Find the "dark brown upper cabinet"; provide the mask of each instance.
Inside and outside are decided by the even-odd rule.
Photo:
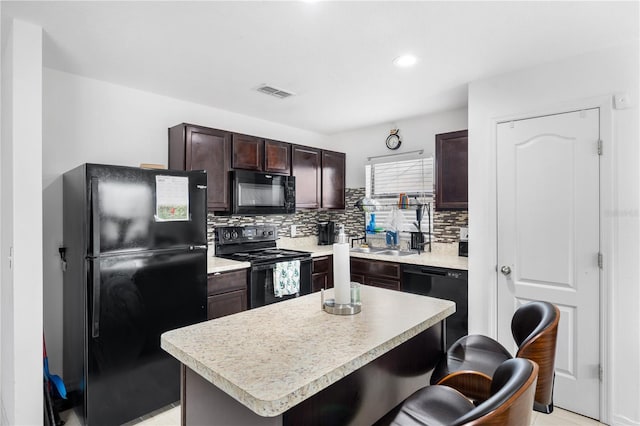
[[[435,164],[436,170],[435,177],[436,209],[441,210],[468,209],[468,130],[459,131],[446,133],[436,135],[435,158]]]
[[[263,171],[264,157],[264,140],[260,138],[252,136],[237,134],[234,133],[232,137],[232,169],[239,169],[259,171]]]
[[[321,186],[321,150],[314,148],[297,145],[292,145],[292,155],[291,166],[292,174],[296,180],[296,208],[320,208]]]
[[[322,208],[331,209],[345,209],[345,176],[346,156],[344,153],[322,150],[321,174],[322,180],[322,193],[321,204]]]
[[[229,182],[231,133],[225,131],[182,123],[182,124],[169,128],[169,168],[176,170],[207,170],[207,199],[208,209],[212,211],[226,211],[230,209]]]
[[[265,158],[264,165],[264,171],[267,172],[290,175],[291,171],[291,144],[288,143],[264,139],[264,154]]]
[[[291,173],[290,164],[290,144],[247,135],[233,134],[232,141],[232,168],[289,175]]]
[[[320,208],[327,209],[345,209],[345,173],[346,157],[344,153],[322,150],[315,148],[297,145],[292,145],[292,174],[296,179],[296,207],[314,209]]]

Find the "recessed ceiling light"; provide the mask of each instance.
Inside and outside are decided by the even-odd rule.
[[[408,55],[403,55],[398,57],[393,60],[394,65],[398,67],[408,67],[412,66],[417,62],[417,58],[413,55],[407,54]]]

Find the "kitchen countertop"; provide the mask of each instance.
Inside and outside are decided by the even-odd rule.
[[[231,260],[219,257],[211,256],[207,256],[207,270],[208,274],[231,271],[241,269],[248,268],[251,266],[249,262],[243,262]]]
[[[456,310],[453,302],[368,286],[361,286],[362,312],[351,316],[330,315],[322,310],[319,292],[293,299],[167,332],[160,337],[162,348],[205,379],[259,415],[268,417],[277,416],[380,356],[441,321]],[[333,296],[330,289],[326,297]]]
[[[436,244],[433,245],[433,251],[404,256],[398,256],[382,255],[371,253],[365,253],[351,252],[349,256],[354,257],[400,263],[439,267],[462,270],[468,270],[468,257],[457,256],[458,244]],[[317,237],[303,237],[299,238],[282,238],[278,240],[278,247],[303,251],[307,251],[312,253],[312,257],[316,257],[333,254],[333,250],[332,245],[317,245]]]
[[[457,244],[436,244],[433,244],[433,251],[404,256],[395,256],[366,253],[351,252],[349,256],[354,257],[400,263],[439,267],[462,270],[468,270],[468,257],[457,256]],[[277,243],[278,247],[288,249],[310,252],[312,257],[319,257],[333,254],[333,245],[317,245],[317,237],[313,236],[311,237],[289,238],[288,237],[280,238]],[[242,269],[251,267],[248,262],[240,262],[212,256],[208,256],[208,274]]]

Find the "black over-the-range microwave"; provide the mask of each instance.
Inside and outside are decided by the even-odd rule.
[[[232,186],[231,190],[232,200],[232,213],[246,215],[281,214],[290,214],[295,213],[295,177],[273,174],[269,174],[246,171],[236,170],[231,172],[231,178]]]

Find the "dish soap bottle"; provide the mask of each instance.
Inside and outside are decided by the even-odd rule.
[[[376,232],[375,229],[376,228],[375,213],[370,213],[370,219],[369,223],[367,227],[367,232],[373,234]]]

